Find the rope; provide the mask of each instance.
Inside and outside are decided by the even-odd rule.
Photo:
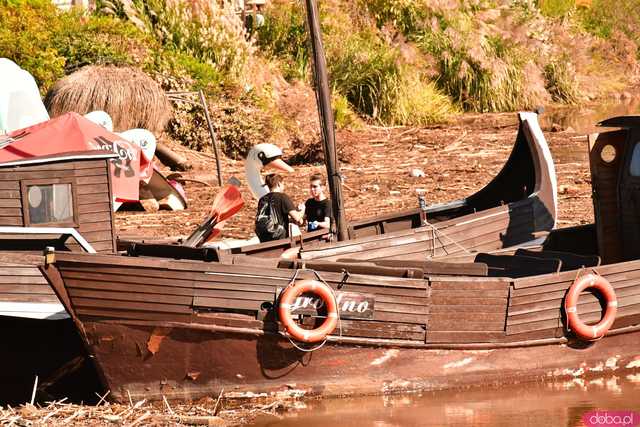
[[[337,303],[337,298],[335,292],[331,286],[320,276],[318,272],[312,269],[308,269],[304,267],[300,268],[301,269],[296,269],[293,277],[288,284],[287,287],[294,285],[300,271],[311,271],[316,277],[316,278],[327,286],[336,302],[337,325],[339,332],[339,337],[342,338],[342,329],[341,322],[340,311],[339,307]],[[324,340],[320,345],[310,349],[303,348],[296,344],[288,334],[282,332],[278,332],[282,335],[287,338],[292,345],[293,346],[300,351],[305,352],[312,352],[317,350],[321,348],[325,345],[327,341],[327,336]]]
[[[446,238],[452,243],[461,249],[467,254],[471,254],[471,252],[452,238],[448,236],[443,232],[438,229],[433,225],[430,223],[425,221],[424,227],[425,226],[429,227],[432,231],[433,235],[432,256],[435,256],[435,235],[441,236]],[[444,250],[444,245],[443,248]]]

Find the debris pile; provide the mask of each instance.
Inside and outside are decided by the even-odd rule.
[[[107,395],[101,396],[97,405],[86,405],[67,402],[66,398],[41,405],[26,403],[19,407],[0,407],[0,425],[19,426],[58,425],[81,426],[89,424],[96,426],[125,425],[129,427],[147,425],[164,425],[187,426],[199,425],[210,426],[227,426],[244,425],[253,418],[266,416],[280,418],[279,414],[288,408],[289,404],[282,401],[277,401],[261,404],[254,403],[247,407],[238,405],[225,408],[219,395],[218,399],[206,398],[196,402],[182,403],[171,403],[167,401],[151,403],[145,400],[123,404],[108,402]]]

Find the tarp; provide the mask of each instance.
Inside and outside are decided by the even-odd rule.
[[[48,120],[49,116],[41,98],[36,82],[29,72],[25,71],[9,59],[0,57],[0,134],[4,134]]]
[[[0,136],[0,162],[10,161],[39,156],[90,150],[103,150],[116,153],[119,157],[111,160],[112,185],[114,198],[119,201],[137,201],[139,197],[139,185],[141,170],[150,175],[152,171],[147,170],[153,166],[141,153],[140,147],[109,131],[76,113],[70,112],[56,118],[22,129],[17,130],[5,136]]]

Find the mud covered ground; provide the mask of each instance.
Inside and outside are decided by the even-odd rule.
[[[452,201],[474,193],[490,181],[501,169],[511,150],[517,131],[517,115],[512,113],[499,114],[465,115],[452,124],[426,128],[392,128],[368,127],[362,130],[338,132],[337,141],[349,162],[341,164],[341,171],[345,177],[344,192],[347,219],[357,219],[409,208],[417,206],[416,189],[424,189],[429,203]],[[189,205],[187,210],[177,212],[161,210],[156,212],[125,211],[115,214],[120,236],[142,238],[163,238],[187,236],[208,213],[215,195],[218,190],[214,157],[210,154],[192,151],[178,145],[171,145],[174,150],[187,158],[194,165],[192,170],[180,174],[189,180],[185,186]],[[559,195],[558,227],[562,227],[591,222],[593,218],[586,137],[569,129],[565,130],[546,124],[543,116],[541,122],[554,159],[558,181]],[[245,207],[228,222],[222,234],[226,237],[246,238],[252,235],[256,202],[247,188],[242,162],[222,158],[222,171],[224,181],[235,175],[241,182]],[[315,172],[327,173],[323,164],[296,166],[294,172],[285,176],[286,184],[285,192],[291,196],[295,203],[303,202],[308,196],[308,177]],[[425,176],[416,177],[411,174],[412,169],[423,171]],[[285,159],[296,154],[285,151]]]

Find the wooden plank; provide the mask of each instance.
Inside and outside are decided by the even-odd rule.
[[[111,291],[88,289],[80,289],[68,287],[70,297],[74,302],[76,298],[83,298],[95,300],[107,300],[104,306],[109,306],[118,307],[117,301],[123,301],[130,302],[137,301],[155,304],[166,304],[191,306],[194,297],[189,296],[158,294],[149,294],[129,292]]]
[[[85,235],[85,233],[103,231],[107,231],[110,238],[112,226],[111,222],[104,221],[106,222],[83,223],[80,227],[80,232],[87,240],[90,238]],[[98,240],[104,240],[106,239],[100,238]]]
[[[428,327],[430,331],[504,331],[505,326],[504,321],[492,322],[478,321],[480,320],[468,321],[462,322],[456,319],[446,319],[429,317]]]
[[[194,292],[192,287],[162,286],[135,284],[111,281],[100,281],[92,279],[76,279],[65,277],[66,286],[70,289],[89,289],[111,291],[117,291],[147,294],[165,294],[172,295],[193,296]]]
[[[374,314],[373,320],[378,321],[383,321],[405,323],[426,324],[427,320],[427,316],[423,315],[419,315],[402,313],[395,313],[379,311],[375,311]]]
[[[95,212],[97,213],[79,214],[79,220],[81,224],[93,222],[103,222],[111,220],[110,212]]]
[[[19,181],[14,179],[12,180],[4,180],[7,178],[1,178],[0,181],[0,191],[6,191],[15,190],[19,191],[20,189]],[[13,177],[12,173],[7,174],[3,172],[0,176],[9,177]]]
[[[443,279],[430,277],[430,284],[433,291],[451,290],[468,291],[480,290],[481,291],[508,291],[509,287],[509,282],[496,282],[488,280],[474,281],[450,281]]]
[[[524,313],[551,308],[563,303],[566,291],[558,291],[560,292],[555,292],[550,295],[546,294],[542,295],[538,295],[538,299],[526,303],[516,304],[509,306],[509,312],[516,314]],[[624,286],[619,286],[615,287],[617,299],[620,300],[629,295],[634,295],[640,293],[640,283],[636,282],[626,282]],[[581,295],[578,305],[595,300],[597,298],[588,292]]]
[[[123,268],[116,266],[96,266],[76,264],[69,268],[61,263],[61,269],[65,271],[88,272],[100,272],[148,278],[156,278],[168,279],[172,278],[198,280],[197,287],[207,287],[206,282],[227,282],[237,284],[247,284],[252,285],[261,284],[279,286],[285,286],[290,282],[290,277],[276,278],[265,275],[253,275],[231,274],[220,272],[220,274],[209,274],[200,271],[166,270],[158,268]],[[383,281],[384,287],[369,283],[365,285],[352,285],[359,277],[351,276],[349,281],[342,289],[346,291],[352,290],[356,292],[360,289],[364,289],[368,292],[376,293],[378,290],[387,288],[387,278]],[[400,294],[411,296],[426,296],[426,285],[424,289],[408,288],[405,293],[400,290]],[[173,266],[186,265],[191,263],[172,260]],[[336,288],[338,281],[329,280],[329,284]],[[426,284],[421,279],[418,284]],[[226,267],[228,266],[216,265],[216,267]],[[139,261],[146,261],[142,257]]]
[[[110,209],[110,203],[107,201],[104,202],[88,204],[78,204],[78,211],[79,215],[102,212],[108,212]]]
[[[503,341],[506,335],[505,335],[504,331],[494,331],[490,332],[484,331],[438,331],[428,330],[426,342],[429,343],[494,343]]]
[[[464,296],[437,295],[432,295],[432,305],[496,305],[501,306],[506,308],[507,300],[506,298],[492,298],[488,297],[476,298],[468,298]]]
[[[506,329],[508,335],[530,331],[532,331],[562,327],[562,322],[559,317],[554,320],[543,320],[535,322],[513,325],[508,324]],[[638,304],[619,308],[616,317],[617,321],[622,318],[628,316],[634,316],[640,314],[640,305]],[[592,313],[587,313],[579,317],[583,322],[590,323],[599,321],[601,317],[601,313],[597,312]]]
[[[145,320],[188,322],[191,320],[191,314],[163,313],[150,312],[146,311],[124,310],[110,309],[104,308],[78,307],[73,310],[80,316],[82,320],[87,320],[86,317],[91,317],[117,319],[126,319]]]
[[[19,168],[21,169],[12,171],[10,175],[0,175],[0,180],[14,181],[17,180],[30,180],[52,178],[73,178],[75,172],[71,169],[57,170],[49,170],[49,169],[40,171],[36,170],[30,171],[24,169],[26,168]]]
[[[457,275],[486,276],[487,272],[487,266],[480,263],[449,263],[433,261],[401,260],[362,260],[347,258],[339,258],[336,262],[355,263],[366,263],[385,267],[406,268],[415,268],[423,270],[425,275],[431,274],[446,275]]]
[[[429,312],[429,306],[427,305],[424,306],[401,304],[383,303],[376,300],[375,303],[375,311],[379,311],[399,313],[418,314],[427,315]]]
[[[7,302],[37,303],[58,303],[59,301],[55,294],[22,294],[12,293],[4,294],[0,293],[0,301]]]
[[[522,289],[517,289],[512,291],[510,305],[518,305],[525,304],[553,299],[562,298],[567,291],[571,286],[572,282],[566,282],[562,283],[558,283],[547,286],[542,286],[535,288],[526,288],[524,294]],[[608,281],[614,289],[622,289],[634,286],[640,284],[640,274],[639,277],[626,278],[625,275],[618,276],[618,280]],[[535,293],[530,292],[532,289],[536,289],[539,291]]]
[[[80,228],[80,232],[85,239],[89,242],[108,242],[112,244],[111,238],[112,236],[110,230],[106,231],[90,231],[86,230],[82,225]]]
[[[494,298],[502,298],[506,299],[508,297],[509,291],[508,289],[496,290],[487,290],[469,289],[465,290],[441,289],[432,289],[431,296],[434,297],[443,297],[478,298],[483,298],[487,297]]]
[[[109,272],[96,271],[95,273],[91,272],[68,270],[64,270],[60,272],[65,280],[73,280],[78,283],[83,281],[90,282],[99,282],[95,286],[108,286],[109,283],[116,283],[127,284],[132,289],[137,289],[142,285],[152,285],[156,287],[165,287],[169,289],[165,292],[177,292],[176,288],[181,288],[194,289],[194,282],[191,280],[185,280],[168,278],[166,279],[159,278],[151,280],[141,276],[127,276],[126,273],[118,274],[113,274]]]
[[[24,225],[23,218],[21,217],[0,217],[0,226],[22,226]],[[1,240],[2,236],[0,236]]]
[[[105,200],[109,200],[109,195],[108,191],[103,191],[109,188],[105,185],[102,193],[86,194],[78,197],[78,202],[81,202],[83,204],[90,204],[104,202]]]
[[[143,302],[114,301],[90,298],[75,297],[71,299],[74,309],[79,308],[115,309],[125,311],[143,311],[165,313],[191,314],[194,311],[188,306],[182,305],[162,304]]]
[[[108,193],[108,184],[93,184],[77,185],[77,193],[79,196],[83,196],[95,194],[106,194],[103,200],[109,200]],[[88,200],[84,197],[80,197],[85,201]]]
[[[260,310],[261,303],[263,302],[257,301],[223,298],[216,298],[195,296],[193,299],[193,305],[197,308],[217,308],[226,309],[247,310],[256,311]]]
[[[78,160],[74,161],[73,166],[76,171],[77,172],[84,169],[101,169],[106,172],[107,163],[111,160],[104,159],[99,160]]]
[[[38,276],[0,276],[0,283],[19,284],[46,284],[47,282],[42,275]]]
[[[53,290],[49,287],[47,281],[43,284],[10,284],[0,284],[0,293],[5,294],[39,294],[52,295],[54,294]]]
[[[98,252],[104,251],[105,252],[110,253],[114,252],[115,248],[113,241],[114,240],[108,240],[110,241],[100,242],[91,242],[92,247]]]
[[[21,200],[19,199],[0,199],[0,208],[21,208]]]
[[[21,198],[21,195],[20,190],[2,190],[0,193],[0,197],[3,199],[17,199]]]
[[[398,339],[410,340],[424,342],[425,336],[425,331],[423,325],[379,322],[374,321],[341,319],[338,327],[331,335],[340,336],[366,337],[375,338]]]
[[[506,308],[505,304],[496,304],[492,305],[430,305],[430,314],[443,313],[472,313],[475,315],[480,317],[487,313],[499,313],[502,317],[506,316]]]
[[[420,234],[415,234],[411,236],[402,236],[391,239],[379,238],[366,238],[361,241],[357,240],[348,242],[341,246],[332,245],[330,248],[314,249],[305,252],[304,259],[337,257],[353,252],[355,259],[372,259],[378,256],[388,256],[395,251],[405,253],[414,251],[423,251],[431,247],[433,232],[429,229],[422,229]],[[499,215],[480,214],[464,223],[457,223],[451,227],[436,225],[438,232],[436,246],[446,246],[455,242],[465,248],[464,239],[470,235],[469,230],[476,230],[481,229],[484,233],[502,230],[518,221],[523,221],[518,218],[509,218],[506,207]],[[492,225],[485,226],[485,222]],[[363,256],[364,251],[368,253]],[[385,252],[380,255],[380,251]]]
[[[78,176],[76,179],[77,184],[80,185],[104,184],[108,183],[108,179],[107,175],[102,173],[96,176]]]
[[[236,288],[235,290],[201,289],[194,289],[193,293],[194,297],[201,297],[222,299],[226,298],[233,299],[238,299],[258,301],[262,302],[267,301],[273,301],[274,299],[275,292],[259,292]]]
[[[20,207],[18,208],[0,208],[0,217],[18,217],[22,218],[22,208]]]
[[[516,289],[532,287],[543,285],[547,285],[553,283],[566,282],[575,280],[578,271],[568,271],[555,274],[550,274],[527,278],[520,278],[514,281],[514,286]],[[631,261],[599,266],[596,270],[601,275],[606,277],[612,274],[637,270],[640,270],[640,260],[634,260],[636,261]]]
[[[548,308],[516,313],[509,312],[507,320],[507,325],[514,325],[558,318],[561,314],[561,308],[564,303],[560,300],[557,305]],[[580,316],[592,313],[601,313],[602,309],[601,305],[597,299],[591,295],[589,299],[585,294],[581,299],[578,305],[578,312]],[[635,295],[626,296],[618,299],[618,308],[638,304],[640,304],[640,291]]]
[[[435,319],[440,320],[448,320],[461,322],[463,324],[467,321],[472,321],[470,322],[478,321],[494,323],[501,323],[504,325],[506,322],[506,314],[504,311],[500,312],[496,311],[497,312],[459,312],[455,310],[445,312],[431,312],[429,316],[429,322]],[[464,326],[458,330],[465,330]]]
[[[36,276],[43,277],[37,266],[30,265],[26,265],[22,266],[14,265],[10,266],[0,265],[0,276]]]

